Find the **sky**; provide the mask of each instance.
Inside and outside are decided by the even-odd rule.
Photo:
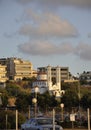
[[[52,66],[69,67],[69,71],[74,75],[77,75],[77,73],[81,73],[84,71],[91,71],[91,0],[0,0],[0,58],[14,57],[21,58],[24,60],[28,60],[33,63],[33,68],[36,69],[39,67],[42,67],[50,65]]]

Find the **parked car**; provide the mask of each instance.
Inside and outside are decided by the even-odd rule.
[[[23,124],[21,126],[21,130],[54,130],[52,129],[59,130],[63,130],[63,129],[59,124],[58,126],[57,122],[53,123],[53,119],[51,118],[42,117],[38,117],[36,118],[32,118],[28,120]]]

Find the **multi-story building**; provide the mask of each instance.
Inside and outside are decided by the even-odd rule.
[[[4,86],[6,81],[8,80],[6,73],[7,73],[6,68],[6,66],[5,65],[1,65],[0,63],[0,86]]]
[[[45,91],[48,90],[48,91],[53,93],[56,97],[60,97],[63,92],[64,94],[64,90],[61,89],[61,80],[65,81],[63,80],[68,79],[69,75],[67,74],[69,74],[68,69],[68,67],[63,67],[55,66],[57,67],[48,66],[46,67],[42,67],[38,68],[38,72],[39,76],[38,75],[37,79],[33,84],[33,88],[37,87],[36,86],[40,89],[38,90],[42,93],[45,89]],[[39,78],[40,77],[42,78]],[[45,77],[47,78],[44,78]]]
[[[87,83],[91,83],[91,71],[87,71],[87,72],[84,71],[83,73],[79,75],[80,82],[81,81],[86,81]]]
[[[31,62],[23,60],[20,58],[10,57],[12,58],[6,58],[0,59],[0,63],[1,63],[7,66],[7,77],[8,75],[9,79],[14,80],[20,80],[24,78],[30,78],[34,76],[36,76],[36,74],[34,70],[33,71],[33,66]]]
[[[60,80],[62,81],[70,79],[69,78],[69,67],[59,67],[60,71]],[[56,68],[58,67],[54,67],[50,66],[51,72],[51,77],[54,83],[55,81],[56,83],[55,79],[56,81]],[[43,72],[48,73],[49,69],[48,70],[49,66],[45,67],[40,67],[38,68],[38,72]]]
[[[8,58],[0,58],[0,64],[7,66],[6,67],[6,74],[9,79],[9,77],[10,69],[8,68],[10,68],[8,60]]]

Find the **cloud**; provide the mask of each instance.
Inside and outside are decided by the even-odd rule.
[[[89,60],[87,61],[91,60],[91,45],[89,44],[84,43],[80,43],[75,49],[75,54],[80,57],[80,58],[84,60]]]
[[[25,54],[36,56],[43,56],[58,55],[63,55],[61,56],[66,55],[73,54],[73,55],[78,57],[83,60],[90,61],[91,59],[91,45],[84,43],[79,43],[78,45],[74,46],[73,44],[69,43],[65,43],[55,44],[49,41],[33,41],[31,42],[25,43],[18,46],[19,53],[20,52],[21,52]]]
[[[10,33],[4,32],[3,35],[5,38],[12,38],[16,36],[17,34],[17,32],[12,33],[14,32]]]
[[[20,28],[19,33],[19,34],[34,38],[53,37],[74,37],[78,36],[78,32],[74,26],[72,24],[65,20],[63,20],[57,15],[51,13],[39,14],[37,12],[37,14],[30,10],[29,12],[28,10],[28,17],[29,17],[31,22],[28,24],[26,24]]]
[[[22,4],[26,4],[32,2],[32,0],[15,0],[18,2]]]
[[[91,33],[89,33],[88,36],[88,38],[91,38]]]
[[[49,7],[49,5],[52,9],[52,7],[55,8],[53,7],[57,8],[60,7],[64,5],[65,6],[71,6],[85,8],[91,8],[91,0],[16,0],[19,2],[23,4],[28,3],[28,4],[31,3],[37,5],[35,6],[40,6],[44,8],[45,7]]]
[[[58,45],[56,43],[56,45],[48,41],[32,41],[32,44],[31,42],[29,43],[25,43],[18,46],[19,51],[26,54],[32,55],[36,55],[45,56],[59,54],[65,55],[72,52],[73,48],[74,47],[70,44],[66,43]]]

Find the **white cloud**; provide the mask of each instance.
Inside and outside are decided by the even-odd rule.
[[[18,46],[19,51],[26,54],[37,56],[43,56],[58,55],[65,55],[72,54],[78,57],[83,60],[87,60],[90,61],[91,59],[91,45],[84,43],[80,43],[76,46],[72,45],[74,44],[69,43],[65,43],[55,44],[48,41],[33,41],[31,42],[25,43]]]
[[[40,6],[44,8],[45,7],[49,7],[49,5],[52,9],[52,7],[55,8],[53,7],[57,8],[60,7],[64,5],[68,6],[72,6],[84,8],[91,8],[91,0],[18,0],[16,1],[23,3],[21,4],[29,3],[29,2],[38,6]]]
[[[56,43],[56,45],[48,41],[32,41],[32,44],[31,42],[29,43],[22,44],[18,46],[19,52],[20,50],[23,54],[24,53],[31,55],[37,55],[44,56],[51,55],[60,54],[65,55],[72,52],[73,48],[73,46],[71,44],[65,43],[57,45]]]
[[[89,32],[88,37],[91,38],[91,33],[90,34]]]
[[[34,38],[32,37],[36,38],[43,37],[41,38],[45,37],[49,38],[47,37],[73,37],[78,35],[78,33],[76,29],[72,24],[65,20],[63,20],[58,16],[54,14],[50,13],[41,14],[37,14],[30,10],[30,13],[28,10],[28,17],[30,17],[30,21],[32,21],[31,23],[27,24],[24,25],[24,27],[23,25],[19,31],[20,34],[28,36],[31,38],[31,37]]]
[[[81,58],[81,59],[86,60],[91,60],[91,45],[89,44],[84,43],[80,43],[75,49],[75,54]]]
[[[41,56],[60,55],[66,55],[71,54],[78,57],[83,60],[91,60],[91,45],[83,43],[80,43],[77,45],[69,43],[60,43],[60,44],[49,42],[52,40],[53,42],[53,38],[58,38],[58,40],[62,38],[63,37],[76,37],[78,36],[78,32],[76,28],[71,23],[66,20],[64,20],[60,17],[54,13],[47,13],[39,12],[35,13],[32,9],[28,9],[25,13],[26,13],[26,20],[24,25],[20,28],[19,33],[21,35],[27,36],[29,38],[29,42],[27,43],[22,44],[18,46],[19,51],[23,53],[35,56]],[[91,0],[62,0],[40,0],[31,0],[30,2],[36,3],[36,5],[38,5],[42,7],[50,6],[55,8],[56,11],[56,8],[54,7],[58,7],[62,5],[72,5],[76,7],[91,7]],[[89,37],[91,37],[91,35],[89,32]],[[26,1],[29,2],[29,0]],[[45,40],[47,39],[48,41]],[[23,2],[25,2],[24,0]]]

